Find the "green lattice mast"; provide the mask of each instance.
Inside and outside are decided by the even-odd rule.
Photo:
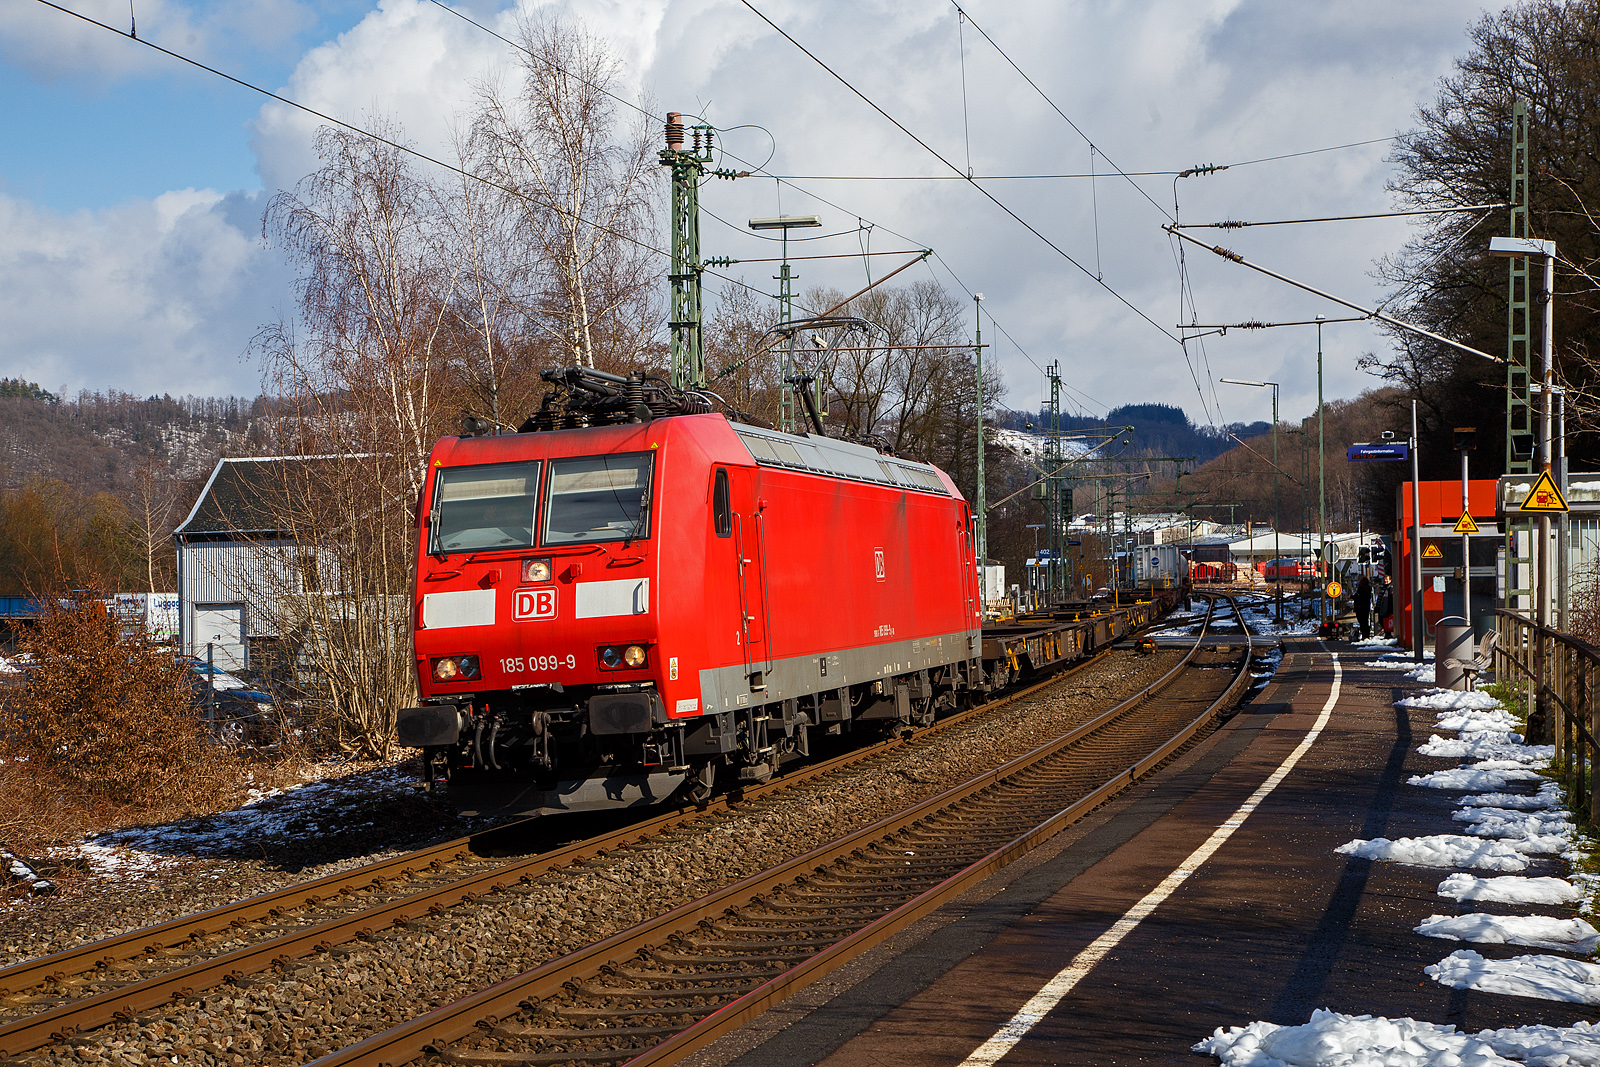
[[[1519,455],[1518,443],[1530,443],[1535,430],[1529,389],[1530,339],[1531,320],[1529,302],[1529,259],[1523,257],[1509,259],[1507,352],[1506,437],[1506,474],[1532,474],[1532,448],[1522,448]],[[1528,147],[1528,103],[1518,97],[1513,103],[1511,139],[1510,237],[1530,238],[1528,212],[1530,197]]]

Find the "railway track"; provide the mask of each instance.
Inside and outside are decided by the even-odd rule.
[[[15,1056],[140,1013],[267,970],[284,970],[301,958],[324,953],[338,945],[376,935],[613,851],[663,836],[686,825],[879,756],[913,741],[893,739],[789,772],[767,783],[720,796],[705,806],[669,812],[600,836],[509,862],[481,854],[503,846],[519,824],[497,828],[362,867],[0,970],[0,1058]],[[914,741],[930,737],[1033,695],[1093,665],[1095,659],[995,701],[949,717],[917,733]]]
[[[1249,682],[1250,638],[1245,630],[1235,648],[1204,645],[1204,627],[1194,647],[1162,681],[1044,746],[860,831],[590,946],[315,1061],[315,1067],[364,1067],[404,1063],[428,1053],[443,1062],[477,1066],[628,1063],[632,1067],[676,1062],[911,924],[1064,828],[1166,760],[1207,727]],[[1232,658],[1239,661],[1231,671],[1191,670]],[[1131,765],[1123,763],[1127,752],[1140,754]],[[1107,778],[1105,766],[1122,768]]]

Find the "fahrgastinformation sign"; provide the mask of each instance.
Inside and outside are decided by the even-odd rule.
[[[1378,442],[1376,443],[1356,443],[1347,447],[1347,461],[1404,461],[1410,458],[1408,444],[1404,442]]]

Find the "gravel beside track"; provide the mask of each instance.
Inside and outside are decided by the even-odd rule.
[[[15,1062],[84,1063],[297,1064],[585,945],[875,821],[886,814],[1033,748],[1160,677],[1178,660],[1178,652],[1144,656],[1116,650],[1050,690],[951,730],[664,836],[569,869],[544,875],[433,918],[342,946],[290,966],[283,974],[250,977],[169,1009],[78,1036],[69,1043],[27,1054]],[[241,863],[221,878],[209,860],[118,895],[114,889],[28,910],[37,933],[27,936],[22,956],[44,954],[204,907],[367,861],[343,841],[339,859],[293,873]],[[0,924],[0,943],[11,944],[22,930]]]

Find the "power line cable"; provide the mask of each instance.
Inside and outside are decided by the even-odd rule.
[[[1098,284],[1132,312],[1170,340],[1179,343],[1179,338],[1163,327],[1104,281],[1098,278],[1081,263],[991,193],[974,179],[968,178],[969,184],[983,196],[1066,260]],[[749,0],[740,0],[746,7],[838,81],[846,88],[945,166],[959,174],[961,170],[906,127],[764,14]]]
[[[970,130],[968,108],[968,100],[965,65],[964,31],[965,15],[957,5],[958,17],[958,39],[963,109],[963,127],[967,167],[967,178],[971,178],[973,174],[970,146]]]
[[[1083,131],[994,40],[984,29],[967,15],[956,0],[950,0],[960,15],[965,16],[975,28],[1039,96],[1090,146],[1092,151],[1099,151],[1094,142]],[[1160,212],[1170,220],[1171,216],[1141,187],[1101,150],[1102,157]]]
[[[161,53],[167,56],[367,139],[384,145],[450,172],[513,196],[525,196],[525,191],[504,186],[416,149],[327,114],[147,40],[135,38],[106,23],[47,0],[36,0],[43,5]],[[634,236],[567,211],[553,200],[548,206],[567,217],[670,260],[671,253]],[[738,279],[705,268],[705,273],[758,294],[768,295]]]

